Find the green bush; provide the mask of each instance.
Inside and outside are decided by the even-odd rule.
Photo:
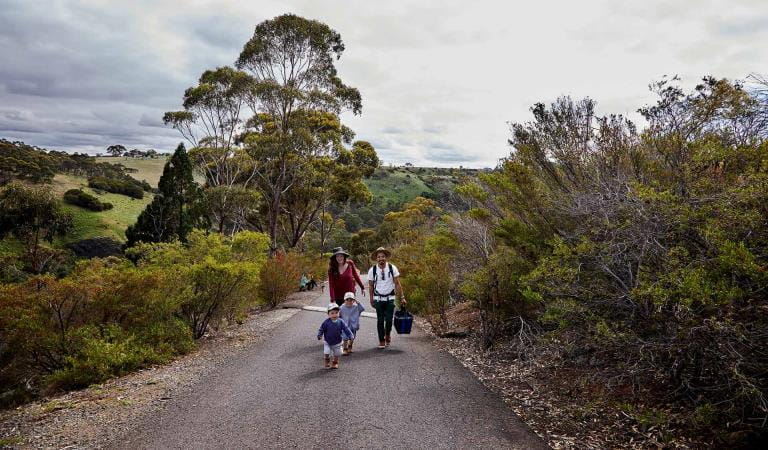
[[[39,392],[80,387],[162,361],[191,349],[193,341],[191,331],[177,318],[182,300],[175,294],[177,287],[176,280],[163,272],[136,268],[128,261],[110,258],[83,261],[66,277],[58,279],[50,275],[32,277],[22,283],[0,285],[0,385],[4,386],[0,396],[10,402],[29,398]],[[42,380],[42,384],[30,385],[21,380]]]
[[[211,325],[215,325],[222,319],[234,319],[242,315],[248,307],[253,306],[256,300],[253,294],[260,285],[259,274],[266,260],[268,240],[264,234],[246,231],[238,233],[231,238],[218,234],[210,234],[198,230],[191,232],[187,243],[140,244],[127,251],[142,269],[167,272],[175,285],[173,297],[178,299],[179,309],[178,313],[188,324],[195,338],[201,338]]]
[[[77,389],[101,382],[115,376],[120,376],[149,365],[165,362],[177,353],[172,351],[163,352],[154,342],[140,342],[135,335],[126,333],[121,327],[111,324],[101,327],[89,325],[77,329],[71,338],[75,349],[72,354],[66,357],[64,367],[45,377],[48,391]],[[162,342],[164,349],[168,349],[168,342]],[[187,332],[187,342],[191,340]]]
[[[144,187],[141,182],[130,180],[123,180],[98,176],[88,178],[88,186],[94,189],[102,190],[108,192],[120,194],[138,199],[142,199],[144,195]]]
[[[108,210],[113,208],[113,204],[106,202],[103,203],[93,196],[79,189],[71,189],[66,191],[63,198],[66,203],[78,206],[97,212]]]

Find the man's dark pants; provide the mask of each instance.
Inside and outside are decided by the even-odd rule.
[[[376,301],[374,303],[377,316],[377,328],[379,340],[380,342],[385,340],[385,336],[389,336],[392,330],[393,316],[395,308],[395,303],[393,299],[388,301]]]

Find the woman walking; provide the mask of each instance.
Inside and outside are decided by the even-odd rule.
[[[359,285],[364,297],[366,288],[362,282],[357,269],[353,261],[348,258],[351,256],[340,247],[332,249],[334,250],[329,262],[328,282],[329,288],[330,300],[340,306],[344,303],[344,296],[346,292],[355,292],[355,284]]]

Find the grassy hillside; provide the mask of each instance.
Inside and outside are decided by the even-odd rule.
[[[436,168],[418,167],[380,167],[365,183],[374,195],[374,201],[384,204],[400,204],[409,202],[419,195],[434,198],[438,198],[446,192],[452,192],[453,188],[460,182],[463,177],[476,175],[477,171],[469,169]]]
[[[122,195],[103,192],[99,193],[88,187],[86,178],[59,174],[53,179],[53,187],[59,196],[63,196],[64,192],[70,189],[77,188],[97,197],[100,201],[112,203],[115,207],[109,211],[95,212],[73,205],[63,204],[64,209],[73,213],[75,225],[74,231],[62,243],[70,242],[92,237],[107,236],[124,242],[125,238],[124,233],[127,227],[135,222],[137,217],[152,200],[152,194],[146,192],[143,199],[139,200]]]
[[[99,157],[95,159],[99,162],[107,162],[113,164],[120,164],[128,168],[137,170],[138,172],[129,174],[134,178],[140,181],[145,180],[154,187],[157,187],[160,178],[162,174],[165,163],[167,159],[167,155],[163,155],[154,159],[129,158],[125,157]]]
[[[375,172],[374,176],[364,181],[375,198],[379,198],[385,201],[390,200],[396,203],[405,203],[424,193],[434,194],[434,190],[427,186],[421,177],[404,169],[396,168],[380,168]]]

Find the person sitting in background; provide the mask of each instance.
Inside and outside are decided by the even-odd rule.
[[[315,279],[313,274],[311,272],[308,276],[309,282],[308,280],[307,286],[307,290],[312,290],[317,286],[317,282]]]
[[[302,274],[299,284],[300,291],[303,291],[308,290],[308,286],[310,281],[309,278],[307,278],[306,274]]]

